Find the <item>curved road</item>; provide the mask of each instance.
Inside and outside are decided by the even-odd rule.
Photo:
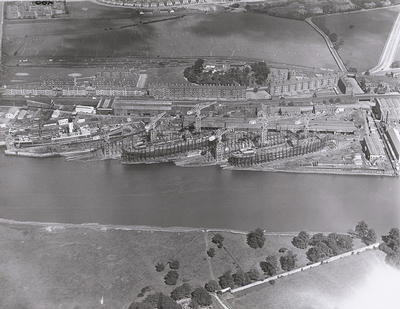
[[[394,23],[390,34],[386,42],[380,58],[378,64],[373,68],[369,70],[371,74],[383,73],[390,70],[397,50],[400,43],[400,12]]]

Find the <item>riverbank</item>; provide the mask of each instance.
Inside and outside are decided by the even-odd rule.
[[[262,172],[284,173],[303,174],[312,174],[331,175],[354,176],[365,176],[396,177],[400,177],[393,172],[385,171],[379,171],[379,174],[376,170],[358,169],[352,169],[330,168],[315,168],[315,167],[304,169],[306,168],[291,169],[287,169],[264,167],[260,166],[244,168],[240,167],[227,166],[223,169],[230,170],[255,171]]]
[[[0,308],[43,308],[54,307],[98,308],[102,297],[106,306],[110,308],[125,308],[130,302],[141,299],[138,295],[146,286],[149,294],[158,290],[168,295],[175,286],[166,285],[163,278],[168,270],[161,272],[155,271],[155,264],[162,263],[167,266],[168,261],[177,259],[180,263],[178,285],[186,281],[194,287],[203,285],[228,270],[235,272],[239,269],[246,271],[255,268],[259,270],[259,264],[267,255],[278,254],[278,250],[283,247],[293,251],[298,257],[298,265],[305,265],[307,261],[304,250],[295,248],[291,243],[293,233],[267,233],[264,248],[256,250],[252,249],[247,245],[245,232],[232,230],[217,230],[224,238],[224,247],[220,249],[211,241],[216,232],[210,229],[186,228],[175,227],[169,228],[142,226],[119,226],[88,224],[79,225],[54,223],[20,222],[0,219],[0,274],[2,278],[0,285]],[[212,259],[206,253],[209,248],[215,248],[215,255]]]

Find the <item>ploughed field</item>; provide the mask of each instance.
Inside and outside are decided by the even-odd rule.
[[[86,57],[153,56],[240,56],[264,59],[270,61],[318,67],[337,68],[322,38],[305,22],[273,17],[261,14],[243,13],[190,14],[177,19],[146,24],[146,21],[165,18],[171,15],[140,17],[136,10],[105,7],[86,2],[73,2],[68,4],[70,8],[70,17],[66,19],[43,21],[6,22],[3,48],[3,52],[10,57],[29,58],[34,56],[63,57],[71,56]],[[141,18],[144,23],[140,24]]]
[[[399,7],[361,12],[348,13],[318,17],[314,17],[313,20],[322,30],[328,29],[330,34],[336,33],[338,40],[342,42],[338,51],[347,68],[355,68],[360,72],[365,71],[375,66],[378,62],[381,54],[391,30],[394,22],[399,12]]]

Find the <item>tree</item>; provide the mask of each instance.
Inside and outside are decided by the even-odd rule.
[[[233,277],[230,271],[228,271],[219,277],[219,283],[222,289],[229,288],[227,287],[234,288],[234,282]]]
[[[282,270],[287,271],[289,271],[295,268],[296,267],[297,255],[292,253],[293,252],[289,250],[286,254],[280,257],[280,262]]]
[[[180,265],[178,260],[172,260],[168,263],[170,268],[171,269],[175,270],[179,269],[179,267]]]
[[[344,251],[349,251],[353,249],[353,240],[351,236],[347,235],[345,235],[339,234],[336,240],[339,247]]]
[[[365,221],[361,221],[356,225],[355,230],[355,232],[359,238],[365,237],[368,232],[368,226],[366,222]]]
[[[213,248],[209,248],[211,249],[207,250],[207,255],[212,258],[213,257],[215,256],[215,249]]]
[[[327,258],[331,256],[332,254],[332,249],[327,246],[324,242],[319,242],[314,246],[309,249],[306,253],[308,259],[313,263],[315,263]]]
[[[338,38],[338,35],[336,33],[332,33],[329,35],[329,39],[334,43],[337,42]]]
[[[251,281],[248,274],[243,272],[244,271],[239,270],[232,276],[235,284],[238,286],[243,286],[249,284]]]
[[[306,249],[308,245],[310,238],[309,234],[307,232],[303,231],[302,230],[299,234],[292,239],[292,244],[296,247],[300,249]]]
[[[193,67],[193,72],[196,74],[198,74],[202,72],[203,70],[204,60],[202,59],[197,59],[194,64]]]
[[[253,231],[249,232],[247,235],[247,243],[250,247],[254,249],[261,248],[263,247],[265,242],[265,238],[263,230],[259,228],[258,228]]]
[[[360,221],[356,226],[355,228],[355,232],[360,239],[361,239],[364,244],[369,245],[375,243],[377,238],[376,233],[372,228],[369,228],[369,227],[365,221]]]
[[[265,274],[269,276],[273,276],[277,274],[278,268],[278,260],[276,256],[275,255],[271,255],[267,257],[265,261],[260,262],[260,266],[262,270]]]
[[[180,286],[175,288],[171,293],[171,298],[175,300],[175,301],[178,300],[188,297],[190,297],[192,289],[192,288],[189,283],[185,283]]]
[[[254,73],[255,80],[258,85],[263,85],[267,78],[270,71],[265,62],[258,62],[250,65],[252,70]]]
[[[326,240],[326,236],[321,233],[316,233],[318,234],[314,234],[311,238],[309,242],[309,245],[312,246],[316,245],[317,243],[322,242]]]
[[[211,293],[216,291],[220,289],[220,287],[217,281],[213,280],[211,280],[205,284],[205,288],[208,292],[212,292]]]
[[[159,262],[159,263],[156,264],[155,268],[157,272],[162,272],[165,268],[164,264]]]
[[[398,268],[400,268],[400,232],[398,228],[392,228],[389,233],[390,234],[382,236],[383,243],[379,246],[379,249],[386,253],[386,255],[385,259],[387,263]]]
[[[212,304],[212,300],[211,296],[207,291],[205,288],[199,287],[200,288],[196,288],[192,293],[192,300],[201,306],[209,306]]]
[[[339,247],[337,243],[337,235],[339,234],[334,233],[330,233],[332,234],[329,234],[325,241],[322,243],[325,243],[328,247],[330,249],[329,253],[331,256],[340,254],[343,251]]]
[[[177,281],[179,277],[179,275],[175,270],[171,270],[166,274],[164,278],[164,282],[168,285],[176,285]]]
[[[376,232],[371,228],[369,228],[367,233],[365,237],[362,238],[363,243],[367,244],[365,245],[370,245],[376,242],[377,238]]]
[[[212,238],[212,242],[216,244],[218,248],[222,248],[223,246],[224,237],[220,234],[216,233],[218,234],[215,234]]]
[[[260,274],[257,269],[253,268],[251,269],[250,269],[247,273],[250,279],[250,280],[254,281],[258,281],[260,278]]]

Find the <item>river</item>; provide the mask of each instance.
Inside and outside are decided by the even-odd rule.
[[[271,231],[295,231],[303,229],[317,231],[345,231],[354,226],[358,220],[364,219],[379,231],[384,232],[391,226],[399,225],[400,189],[400,180],[395,178],[360,176],[313,175],[240,171],[227,171],[215,167],[193,168],[181,168],[166,164],[125,166],[116,161],[68,162],[61,158],[43,159],[8,157],[0,154],[0,217],[12,220],[73,223],[95,223],[125,225],[146,225],[232,228],[246,230],[259,226]]]

